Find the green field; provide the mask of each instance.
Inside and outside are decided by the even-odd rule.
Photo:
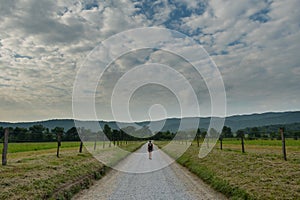
[[[252,145],[272,146],[280,146],[280,148],[282,144],[281,140],[266,140],[260,139],[258,140],[245,140],[245,144]],[[300,146],[300,140],[288,139],[286,139],[286,145],[290,147],[293,146]],[[226,138],[224,139],[223,140],[223,144],[239,144],[241,143],[240,139],[236,139]]]
[[[245,147],[246,153],[241,153],[241,148],[240,141],[235,139],[223,140],[223,150],[220,150],[219,143],[217,143],[213,150],[206,157],[201,159],[198,157],[199,149],[195,141],[192,146],[176,161],[186,167],[214,188],[232,199],[300,199],[300,140],[287,140],[287,162],[282,159],[281,141],[275,140],[245,140]],[[166,153],[173,155],[176,153],[176,145],[185,145],[185,143],[180,144],[175,144],[171,151]],[[156,142],[161,147],[165,146],[166,142]]]
[[[217,143],[213,150],[209,155],[202,159],[198,158],[199,149],[195,141],[192,145],[177,161],[208,183],[214,188],[232,199],[300,199],[300,140],[294,140],[290,139],[286,141],[287,149],[287,162],[282,159],[281,140],[245,140],[245,147],[246,153],[241,153],[241,148],[240,141],[236,139],[227,139],[223,141],[223,150],[220,150],[219,143]],[[68,199],[75,193],[82,189],[90,186],[93,180],[101,178],[104,173],[104,165],[97,160],[84,148],[83,153],[78,153],[79,147],[79,142],[62,142],[60,158],[56,158],[56,151],[57,143],[9,143],[8,165],[4,167],[0,165],[0,199],[42,199],[46,198],[55,199]],[[108,148],[109,142],[105,142],[105,149],[102,150],[104,144],[98,141],[96,149],[112,155],[114,147]],[[123,144],[122,148],[132,151],[141,146],[142,142],[132,142],[127,145]],[[126,155],[116,155],[112,162],[117,162]],[[176,145],[185,145],[185,141],[180,144],[176,144],[169,154],[176,152]],[[160,147],[164,146],[167,142],[156,142]],[[91,142],[86,144],[92,148],[95,143]],[[2,143],[0,147],[2,149]]]
[[[9,143],[8,153],[13,153],[31,151],[37,151],[42,150],[53,149],[57,147],[57,143],[55,142],[41,142],[39,143]],[[61,148],[79,147],[80,142],[62,142],[62,144]],[[0,151],[2,152],[3,145],[1,142],[0,146],[1,150]]]
[[[84,148],[82,153],[78,153],[79,147],[79,142],[62,142],[60,154],[60,158],[56,158],[56,151],[57,143],[13,143],[9,144],[8,162],[7,166],[0,166],[0,199],[70,199],[75,193],[84,188],[88,188],[94,180],[101,178],[104,174],[107,168],[97,160]],[[142,142],[129,142],[127,145],[123,144],[121,148],[128,151],[134,151],[142,145]],[[108,155],[114,152],[114,147],[109,148],[108,146],[109,142],[106,142],[105,151]],[[115,155],[113,162],[117,162],[129,153]],[[97,148],[97,149],[101,149],[103,144],[99,142]]]

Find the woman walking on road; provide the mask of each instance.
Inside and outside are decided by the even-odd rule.
[[[151,161],[152,157],[153,145],[153,143],[151,141],[151,139],[148,144],[149,160],[150,159]]]

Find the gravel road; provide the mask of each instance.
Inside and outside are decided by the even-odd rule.
[[[174,162],[174,163],[162,169],[157,170],[161,163],[169,159],[171,159],[164,153],[155,147],[152,160],[148,160],[147,149],[147,145],[145,145],[136,152],[140,154],[133,154],[127,157],[126,159],[119,163],[119,168],[122,166],[123,171],[137,171],[137,173],[129,173],[113,170],[112,170],[105,176],[89,189],[83,191],[74,197],[75,200],[90,199],[99,199],[120,200],[124,199],[133,200],[147,199],[152,200],[185,199],[187,200],[206,199],[226,199],[221,193],[216,192],[200,180],[200,179],[178,164]],[[149,171],[145,173],[140,173],[143,171]]]

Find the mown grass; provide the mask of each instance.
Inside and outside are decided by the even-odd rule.
[[[282,141],[280,140],[273,140],[265,139],[267,140],[262,139],[252,140],[247,140],[246,138],[245,143],[246,143],[250,145],[254,145],[269,146],[280,146],[282,145]],[[296,147],[300,147],[300,140],[296,140],[292,139],[288,138],[290,139],[286,139],[286,145],[290,147],[292,146]],[[223,138],[223,144],[240,144],[240,139],[236,138],[238,139],[225,138],[224,140]]]
[[[9,143],[8,152],[9,153],[25,152],[30,151],[36,151],[52,149],[57,148],[57,142],[32,142],[28,143]],[[79,149],[80,142],[76,141],[77,142],[61,142],[61,147],[59,148],[65,148],[78,147]],[[0,151],[2,154],[3,143],[1,143],[0,146]],[[98,145],[102,145],[102,142],[98,142]],[[110,144],[108,143],[110,142],[106,142],[106,145]]]
[[[199,149],[195,143],[176,161],[181,164],[197,175],[215,189],[223,193],[228,197],[232,199],[300,199],[300,146],[287,145],[288,161],[283,161],[281,153],[281,148],[277,145],[272,146],[268,145],[258,145],[262,141],[257,141],[253,144],[245,143],[246,153],[241,153],[241,148],[240,141],[225,141],[228,143],[223,144],[223,150],[220,150],[218,144],[215,147],[206,157],[201,159],[198,157]],[[166,143],[157,143],[162,147]],[[175,152],[166,152],[171,155]],[[175,147],[172,151],[177,151]],[[271,143],[277,141],[269,141]]]
[[[101,178],[105,172],[106,167],[92,156],[85,148],[83,153],[78,153],[79,143],[70,143],[70,147],[61,148],[60,158],[56,158],[56,144],[48,144],[54,148],[30,151],[25,151],[26,147],[23,152],[9,153],[8,156],[8,166],[0,166],[0,199],[70,199],[75,193],[84,188],[88,188],[92,183],[93,180]],[[121,147],[128,151],[134,151],[143,144],[140,142],[132,142]],[[121,159],[127,155],[122,155],[116,158],[116,162]],[[33,144],[29,144],[29,146],[34,146]],[[40,146],[40,144],[36,144],[36,146]],[[76,147],[71,147],[74,145],[76,144]],[[17,149],[22,149],[21,147]]]

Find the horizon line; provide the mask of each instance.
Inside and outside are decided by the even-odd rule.
[[[275,111],[259,112],[238,114],[234,114],[223,117],[219,116],[191,116],[179,117],[173,116],[175,117],[169,117],[160,119],[150,120],[144,120],[131,122],[125,121],[106,120],[102,119],[85,119],[59,118],[53,118],[43,119],[32,121],[0,121],[2,123],[9,123],[13,124],[18,123],[35,123],[48,121],[55,120],[68,120],[87,121],[97,121],[110,122],[129,123],[138,123],[147,122],[151,121],[151,122],[155,121],[159,121],[171,119],[175,119],[192,118],[224,118],[238,116],[246,116],[258,114],[277,113],[296,112],[300,112],[300,110],[289,110],[285,111]]]

